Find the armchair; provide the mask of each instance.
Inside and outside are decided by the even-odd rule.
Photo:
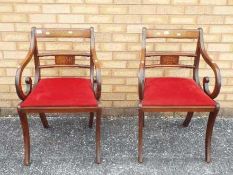
[[[90,113],[89,123],[89,127],[92,127],[94,115],[96,112],[96,162],[100,164],[100,135],[101,113],[101,107],[99,102],[101,94],[101,78],[100,65],[96,55],[94,36],[94,30],[92,27],[89,29],[41,29],[33,27],[31,33],[30,48],[25,58],[18,68],[15,77],[15,85],[18,96],[22,101],[19,104],[17,108],[20,119],[23,132],[24,148],[24,164],[29,166],[30,160],[30,139],[28,122],[27,117],[27,113],[39,113],[42,123],[45,128],[49,127],[45,113],[63,113],[86,112]],[[37,39],[40,38],[59,38],[81,38],[90,40],[90,52],[65,51],[59,50],[60,51],[38,52]],[[62,67],[73,68],[90,69],[90,78],[74,77],[41,78],[41,69],[64,68]],[[22,75],[25,68],[32,59],[34,59],[35,69],[35,79],[33,85],[31,77],[26,77],[25,81],[26,85],[26,91],[23,90],[22,79],[23,79]],[[89,58],[90,61],[90,65],[76,64],[75,56],[81,56]],[[51,57],[51,56],[56,58],[54,64],[45,64],[41,65],[40,59],[43,57]]]
[[[200,28],[196,30],[165,30],[149,29],[143,28],[142,35],[142,42],[141,57],[139,67],[138,81],[139,103],[139,119],[138,123],[139,127],[138,138],[138,161],[143,162],[142,154],[143,140],[144,112],[187,112],[187,115],[183,123],[184,128],[188,126],[190,122],[194,112],[209,112],[209,115],[206,132],[205,147],[205,158],[206,162],[211,162],[211,138],[216,117],[219,111],[220,106],[219,103],[214,100],[219,94],[221,86],[221,80],[220,71],[217,65],[212,60],[205,50],[203,36],[203,30]],[[146,52],[146,40],[151,38],[180,39],[191,39],[196,40],[196,51],[194,52]],[[193,78],[173,77],[146,77],[144,72],[148,69],[155,68],[182,68],[191,69],[193,73]],[[212,93],[209,89],[209,77],[204,77],[202,86],[199,80],[199,65],[200,57],[201,55],[206,63],[207,63],[214,73],[215,79],[214,87]],[[181,56],[186,58],[188,57],[193,59],[193,64],[189,65],[179,63],[179,57]],[[156,56],[160,58],[160,64],[146,64],[147,58]]]

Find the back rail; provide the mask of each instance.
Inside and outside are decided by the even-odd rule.
[[[159,29],[149,29],[147,30],[146,31],[146,38],[166,38],[183,39],[198,39],[199,35],[199,31],[197,30],[188,30],[176,29],[168,30],[170,29],[165,30]]]
[[[89,29],[47,29],[35,28],[35,33],[36,37],[41,38],[59,38],[57,37],[66,38],[91,38],[91,30]]]

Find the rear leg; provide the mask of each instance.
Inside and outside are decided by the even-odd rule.
[[[145,117],[144,112],[142,113],[143,117],[142,121],[143,123],[143,128],[145,125]]]
[[[94,114],[94,112],[90,112],[89,123],[89,128],[92,128],[93,124]]]
[[[188,112],[186,117],[182,125],[184,126],[182,127],[188,127],[191,120],[193,116],[194,112]]]
[[[43,126],[44,128],[48,128],[49,126],[45,113],[39,113],[40,118]]]

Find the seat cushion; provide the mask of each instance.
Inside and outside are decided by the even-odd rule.
[[[144,98],[142,102],[143,107],[144,106],[215,106],[215,101],[205,94],[202,89],[198,86],[194,80],[186,78],[166,77],[162,77],[164,78],[146,78],[145,80],[144,93]]]
[[[89,79],[81,78],[47,78],[45,79],[41,79],[32,91],[30,95],[26,98],[26,100],[21,103],[21,107],[93,107],[97,106],[97,101],[91,86],[91,83]]]

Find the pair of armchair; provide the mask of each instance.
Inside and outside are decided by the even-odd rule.
[[[49,127],[45,113],[62,112],[60,113],[86,112],[90,113],[89,122],[89,127],[92,127],[95,113],[96,115],[96,163],[100,163],[100,136],[101,114],[102,109],[99,102],[101,94],[101,78],[100,65],[96,55],[94,36],[94,28],[88,29],[42,29],[32,28],[30,48],[26,57],[17,70],[15,82],[17,94],[22,101],[17,108],[20,119],[23,132],[24,148],[24,164],[29,166],[30,160],[30,142],[29,127],[27,117],[27,113],[38,113],[42,123],[45,128]],[[206,52],[204,47],[203,34],[202,29],[192,30],[148,30],[143,27],[141,57],[139,69],[139,106],[138,157],[138,161],[142,162],[143,133],[144,121],[144,112],[188,112],[183,125],[188,127],[194,112],[210,112],[206,133],[206,161],[210,163],[210,147],[213,128],[216,117],[219,110],[219,104],[213,100],[219,93],[221,85],[219,68],[212,61]],[[90,52],[62,51],[38,52],[37,38],[58,38],[56,37],[69,38],[82,38],[90,40]],[[146,40],[151,38],[162,38],[197,39],[196,53],[186,52],[146,52]],[[56,78],[41,78],[41,69],[60,68],[63,67],[89,69],[90,73],[90,78],[71,77],[69,78],[60,77]],[[164,77],[155,78],[155,77],[146,78],[145,73],[146,69],[155,68],[157,67],[164,68],[168,67],[193,69],[193,79],[186,78]],[[215,76],[215,84],[213,92],[208,89],[209,78],[204,76],[203,83],[203,88],[201,87],[198,74],[200,57],[201,55],[208,65],[213,69]],[[35,73],[34,84],[29,76],[25,78],[26,87],[26,91],[23,90],[22,75],[25,68],[34,57]],[[185,65],[179,64],[179,57],[194,57],[194,64],[190,65]],[[81,56],[89,58],[90,62],[88,65],[80,64],[75,64],[75,56]],[[55,64],[51,64],[41,65],[40,58],[50,56],[55,57]],[[146,64],[146,57],[160,56],[159,64]]]

